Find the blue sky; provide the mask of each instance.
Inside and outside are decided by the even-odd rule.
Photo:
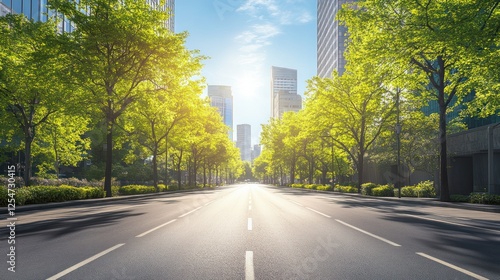
[[[175,10],[175,32],[188,31],[187,48],[200,50],[201,54],[209,56],[202,71],[202,75],[206,78],[207,84],[231,86],[234,100],[234,113],[233,118],[234,128],[236,132],[236,125],[245,123],[252,125],[252,145],[258,144],[262,124],[268,123],[270,116],[270,77],[271,66],[287,67],[298,70],[298,93],[303,95],[306,87],[306,80],[316,75],[316,1],[312,0],[177,0]]]

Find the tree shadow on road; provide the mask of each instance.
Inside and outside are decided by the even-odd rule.
[[[500,267],[497,262],[500,258],[500,237],[498,232],[478,228],[466,227],[421,219],[410,217],[386,215],[383,219],[402,223],[416,225],[432,234],[432,238],[416,238],[415,240],[426,247],[443,252],[448,256],[453,256],[471,267],[478,267],[500,276]],[[425,254],[425,247],[421,249]]]
[[[135,216],[139,216],[146,213],[131,212],[134,210],[122,210],[120,211],[114,211],[98,213],[91,213],[63,218],[58,218],[24,224],[23,225],[21,220],[16,227],[16,236],[45,235],[47,239],[53,239],[76,232],[94,228],[101,228],[118,223],[120,220]]]

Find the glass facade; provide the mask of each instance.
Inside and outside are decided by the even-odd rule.
[[[347,30],[344,26],[341,26],[335,18],[342,5],[348,2],[352,2],[355,0],[318,0],[317,3],[317,75],[321,77],[331,77],[332,71],[336,69],[340,76],[345,70],[345,63],[344,53],[346,48]]]
[[[24,14],[26,17],[35,21],[47,21],[48,16],[52,16],[54,13],[53,11],[49,11],[47,7],[47,0],[0,0],[4,7],[9,10],[4,12],[5,13],[12,12],[18,14]],[[166,23],[166,25],[173,33],[174,29],[174,16],[173,14],[175,6],[175,0],[167,0],[166,4],[160,8],[164,11],[168,10],[170,14],[170,18]],[[75,29],[71,22],[62,15],[57,15],[60,20],[58,27],[59,32],[71,32]],[[156,8],[159,4],[159,0],[144,0],[154,8]]]
[[[302,107],[302,99],[297,93],[297,70],[273,66],[272,65],[271,72],[271,118],[281,118],[284,112],[291,111],[299,111]]]
[[[233,142],[233,100],[232,91],[230,86],[218,85],[208,85],[208,95],[211,101],[211,106],[216,107],[223,118],[223,122],[229,128],[228,135],[229,139]]]

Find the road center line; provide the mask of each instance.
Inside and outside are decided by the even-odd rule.
[[[178,217],[180,218],[184,217],[200,209],[201,208],[203,208],[201,206],[188,212]]]
[[[252,230],[252,218],[248,218],[248,230]]]
[[[439,259],[426,254],[425,253],[417,252],[416,254],[436,262],[453,269],[470,276],[476,279],[481,280],[488,280],[488,278],[486,278],[477,274],[474,273],[467,270],[454,265]]]
[[[246,251],[245,262],[245,280],[254,280],[254,274],[253,255],[253,251]]]
[[[121,243],[114,246],[95,255],[81,262],[76,264],[57,274],[49,278],[46,279],[48,280],[55,280],[89,263],[110,252],[124,245],[125,245],[125,243]]]
[[[315,212],[328,218],[330,218],[332,217],[328,215],[321,212],[308,207],[304,207],[311,211]]]
[[[137,237],[142,237],[160,228],[176,221],[178,219],[173,219],[175,220],[172,220],[156,227],[143,233],[136,236]]]
[[[358,231],[365,234],[380,240],[394,246],[398,247],[402,245],[400,245],[391,241],[366,231],[349,224],[340,220],[336,219],[336,221],[342,224]]]

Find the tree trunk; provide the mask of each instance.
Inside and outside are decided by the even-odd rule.
[[[106,145],[106,153],[105,160],[106,158],[105,174],[104,189],[106,193],[106,197],[111,197],[112,195],[111,176],[112,178],[112,156],[113,142],[112,144],[113,136],[113,123],[109,121],[108,122],[107,128]]]
[[[32,158],[31,149],[33,140],[34,140],[30,132],[25,138],[25,147],[24,151],[25,155],[25,165],[23,177],[25,184],[25,186],[30,186],[30,180],[32,172],[32,167],[31,169],[32,162]]]
[[[158,144],[155,143],[155,148],[154,146],[152,165],[153,163],[153,184],[156,190],[156,192],[159,192],[158,183],[158,167],[157,160],[158,148]]]
[[[364,169],[364,162],[363,157],[364,159],[364,153],[360,152],[358,155],[358,183],[357,185],[358,189],[358,193],[361,193],[361,184],[363,184],[364,176],[363,177]]]
[[[447,156],[446,125],[446,106],[444,104],[440,104],[439,123],[440,129],[439,127],[440,149],[440,172],[441,192],[440,201],[450,201],[450,196],[448,182]]]

